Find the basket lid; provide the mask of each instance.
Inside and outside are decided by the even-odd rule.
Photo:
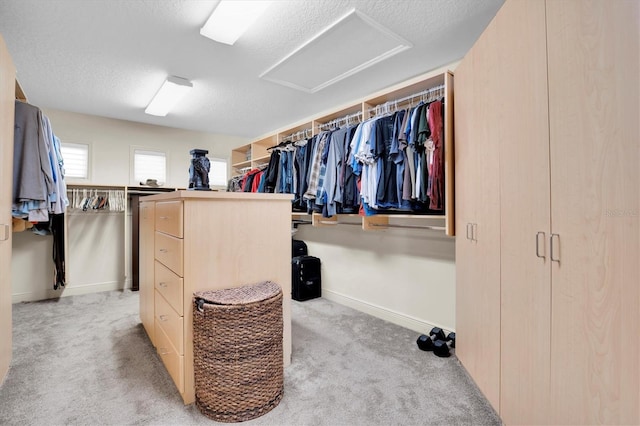
[[[232,288],[195,292],[193,298],[201,299],[206,303],[220,305],[230,305],[247,304],[262,301],[276,296],[281,293],[281,289],[279,285],[271,281],[266,281],[255,284]]]

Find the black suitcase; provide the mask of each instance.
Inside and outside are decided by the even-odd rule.
[[[297,240],[293,239],[292,242],[292,258],[298,256],[308,255],[307,246],[305,242],[301,240]]]
[[[292,258],[292,299],[299,301],[303,301],[320,297],[321,295],[321,263],[319,258],[313,256],[303,255]]]

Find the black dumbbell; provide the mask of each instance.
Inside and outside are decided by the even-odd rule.
[[[441,357],[449,357],[450,355],[450,351],[446,341],[437,339],[433,343],[433,351],[436,356]]]
[[[424,334],[419,336],[417,340],[417,344],[419,348],[420,349],[424,351],[431,351],[433,346],[433,342],[430,336],[424,335]]]
[[[435,327],[430,331],[429,336],[423,334],[419,337],[417,341],[418,347],[422,350],[427,351],[431,351],[433,347],[433,342],[436,340],[441,340],[446,341],[446,337],[444,332],[440,327]]]
[[[444,332],[445,331],[438,327],[433,327],[429,334],[436,340],[439,340],[446,341],[446,336]]]
[[[450,357],[450,352],[448,344],[447,346],[447,341],[452,341],[452,347],[455,347],[455,333],[453,332],[448,335],[445,334],[444,330],[438,327],[434,327],[430,332],[430,335],[434,340],[432,347],[434,354],[440,357]]]
[[[452,332],[447,335],[447,341],[449,341],[451,342],[450,346],[452,347],[450,348],[455,348],[455,344],[456,334],[455,332]]]
[[[420,335],[416,342],[419,348],[424,351],[433,351],[438,357],[446,357],[450,356],[449,346],[447,345],[447,341],[451,341],[451,347],[455,347],[455,332],[452,332],[447,335],[445,334],[444,330],[438,327],[433,327],[428,336],[426,335]]]

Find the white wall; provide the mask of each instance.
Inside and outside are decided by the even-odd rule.
[[[98,213],[92,214],[68,212],[67,217],[68,256],[66,260],[67,284],[64,290],[53,291],[52,236],[36,236],[30,231],[13,234],[12,287],[13,302],[30,301],[84,293],[131,288],[131,268],[129,255],[130,235],[125,235],[125,229],[130,229],[130,213]],[[132,184],[130,173],[130,155],[132,146],[163,150],[167,152],[167,187],[187,187],[189,177],[190,149],[198,148],[210,150],[207,157],[228,159],[232,148],[249,142],[243,138],[183,130],[55,110],[43,111],[50,118],[54,132],[63,142],[86,143],[90,145],[90,181],[81,183],[124,186]]]
[[[51,120],[54,132],[63,142],[78,143],[89,143],[91,152],[91,171],[90,182],[95,184],[116,185],[138,185],[131,176],[130,153],[132,146],[166,151],[167,156],[167,181],[165,186],[184,188],[188,187],[190,159],[189,150],[196,148],[207,149],[209,158],[229,159],[232,148],[247,143],[246,139],[230,136],[191,131],[145,124],[49,109],[45,109],[44,112]]]
[[[322,296],[421,333],[427,332],[435,325],[449,331],[455,331],[455,238],[446,237],[443,231],[416,229],[390,229],[378,231],[364,231],[358,226],[340,225],[318,228],[302,224],[293,238],[307,242],[309,254],[320,258],[322,262]],[[420,221],[412,220],[404,224],[418,225]]]

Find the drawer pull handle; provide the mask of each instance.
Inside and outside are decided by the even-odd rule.
[[[11,231],[8,224],[2,224],[1,227],[2,225],[3,233],[2,237],[0,240],[1,241],[7,241],[11,232]]]
[[[160,315],[159,318],[161,321],[165,321],[165,323],[168,319],[168,316],[166,315]]]
[[[543,242],[544,244],[545,233],[541,231],[538,231],[536,235],[536,256],[543,259],[547,258],[544,256],[546,255],[541,255],[540,252],[540,242],[539,244],[540,239],[539,237],[541,234],[543,238]]]
[[[169,216],[160,216],[159,218],[163,220],[165,220],[169,219]]]
[[[167,287],[167,283],[165,282],[159,282],[159,286],[165,288]]]
[[[170,354],[170,351],[166,348],[158,348],[158,353],[159,351],[160,355],[165,355]]]
[[[554,246],[555,248],[554,240],[558,242],[558,252],[559,250],[559,241],[560,242],[559,238],[559,234],[553,234],[552,232],[550,239],[550,257],[551,261],[556,262],[560,265],[560,257],[555,257],[554,254]],[[558,237],[556,238],[554,239],[554,237]]]
[[[160,250],[159,248],[159,252],[163,253],[167,253],[168,251],[168,249],[161,248]]]

